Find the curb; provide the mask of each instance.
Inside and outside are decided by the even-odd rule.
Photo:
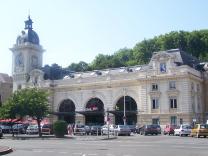
[[[12,148],[5,146],[4,147],[0,147],[0,155],[4,155],[14,151],[12,149]]]

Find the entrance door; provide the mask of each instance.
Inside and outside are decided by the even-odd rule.
[[[93,98],[89,100],[86,105],[85,120],[85,124],[90,125],[103,125],[104,123],[104,106],[102,101],[98,98]]]
[[[58,119],[61,120],[67,121],[66,122],[71,124],[75,123],[75,106],[72,100],[68,99],[65,100],[64,99],[60,105],[59,110],[59,112]]]

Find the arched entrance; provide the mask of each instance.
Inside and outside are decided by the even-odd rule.
[[[84,114],[85,116],[85,124],[90,125],[103,125],[104,123],[104,105],[102,101],[98,98],[93,98],[91,99],[87,102],[85,110],[86,110]]]
[[[126,120],[126,124],[131,125],[133,125],[137,123],[137,106],[136,102],[133,98],[129,96],[125,96],[125,100],[124,100],[124,96],[120,98],[116,104],[115,109],[116,110],[111,112],[115,115],[115,124],[124,124],[124,119],[123,121],[124,113],[124,103],[125,101],[125,108]]]
[[[63,120],[67,122],[68,123],[75,123],[75,106],[72,100],[68,99],[64,100],[63,100],[60,105],[59,107],[58,118],[59,120]]]

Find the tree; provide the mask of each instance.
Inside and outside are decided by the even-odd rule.
[[[82,61],[78,62],[80,63],[70,63],[72,64],[68,66],[68,69],[71,71],[79,72],[83,72],[89,70],[89,66],[86,62]]]
[[[40,124],[43,118],[47,116],[49,112],[48,95],[49,95],[48,92],[45,91],[37,88],[27,88],[23,89],[15,91],[12,95],[5,103],[0,109],[0,116],[6,118],[13,118],[13,119],[17,117],[22,118],[28,115],[29,116],[33,118],[33,119],[37,121],[39,131],[39,135],[41,138],[41,129]]]
[[[45,74],[44,77],[45,79],[56,80],[63,78],[64,74],[64,72],[62,68],[62,67],[55,63],[51,65],[52,66],[46,65],[44,66],[42,70],[43,70]]]

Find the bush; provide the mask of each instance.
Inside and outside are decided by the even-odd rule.
[[[59,138],[64,137],[65,133],[66,135],[67,127],[67,123],[66,122],[62,120],[60,120],[56,121],[53,125],[53,128],[55,136]]]

